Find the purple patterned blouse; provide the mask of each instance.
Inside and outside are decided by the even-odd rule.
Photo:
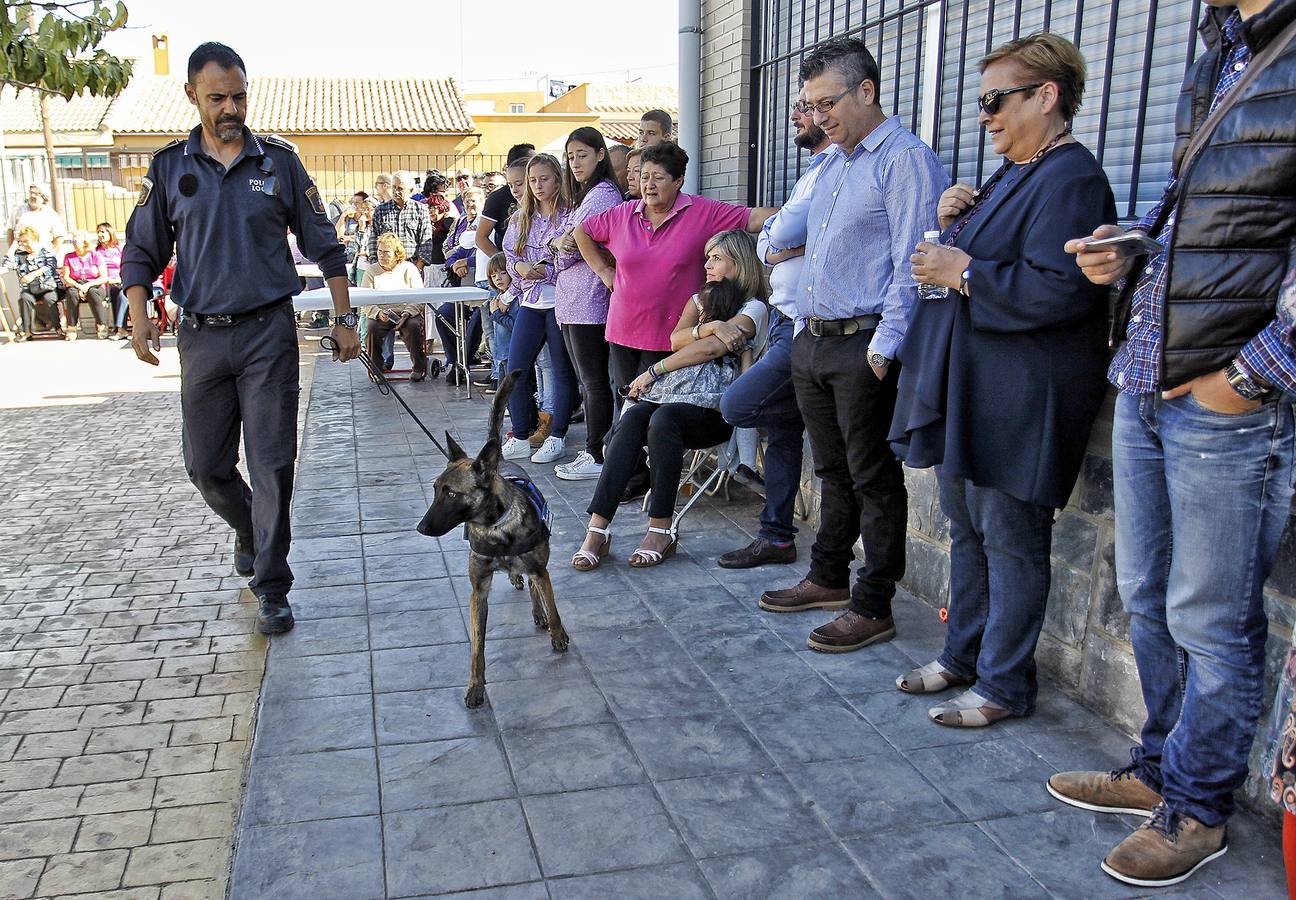
[[[610,292],[598,276],[584,261],[578,249],[568,253],[559,253],[555,260],[557,273],[555,314],[559,324],[605,324],[608,314]],[[610,181],[604,180],[590,189],[579,206],[570,216],[567,225],[572,229],[589,217],[598,214],[621,204],[624,199],[619,189]]]
[[[521,298],[522,305],[539,309],[554,308],[556,268],[552,265],[547,268],[545,278],[533,280],[520,278],[516,267],[519,262],[533,263],[550,257],[547,245],[550,239],[563,235],[571,211],[559,208],[551,220],[538,213],[534,214],[526,243],[521,254],[517,253],[518,225],[522,213],[520,209],[511,217],[503,239],[503,251],[506,257],[506,268],[512,280],[512,292]]]

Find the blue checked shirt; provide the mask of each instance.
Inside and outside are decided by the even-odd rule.
[[[1159,389],[1162,342],[1162,315],[1167,276],[1165,251],[1147,260],[1134,292],[1126,338],[1109,367],[1108,378],[1120,391],[1129,394],[1149,393]],[[1239,361],[1249,373],[1290,392],[1296,392],[1296,344],[1293,340],[1293,314],[1296,310],[1296,286],[1289,274],[1274,320],[1239,352]],[[1235,9],[1223,23],[1223,39],[1226,53],[1211,104],[1212,111],[1238,82],[1251,59],[1251,52],[1245,41],[1240,13]],[[1169,247],[1173,237],[1178,209],[1172,209],[1159,233],[1151,236],[1150,231],[1162,209],[1159,204],[1131,227],[1146,232],[1164,247]],[[1174,187],[1176,180],[1172,174],[1165,185],[1167,192]],[[1284,305],[1284,298],[1290,295],[1292,300]]]
[[[881,319],[868,349],[892,360],[904,336],[917,293],[909,257],[926,230],[935,229],[937,201],[950,182],[935,153],[902,125],[899,117],[890,117],[872,131],[849,153],[836,143],[826,151],[811,192],[784,205],[767,237],[775,247],[805,246],[804,262],[797,289],[798,330],[807,318],[839,319],[880,313]]]

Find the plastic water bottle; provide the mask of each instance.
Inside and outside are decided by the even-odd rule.
[[[950,289],[946,286],[930,284],[918,284],[918,295],[921,300],[946,300]],[[941,233],[937,231],[925,231],[923,237],[924,241],[930,243],[938,243]]]

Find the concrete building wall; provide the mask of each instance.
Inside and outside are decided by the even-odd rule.
[[[700,184],[702,193],[721,200],[743,202],[747,201],[748,163],[751,87],[748,72],[751,56],[753,0],[702,0],[701,81],[701,144],[702,152]]]

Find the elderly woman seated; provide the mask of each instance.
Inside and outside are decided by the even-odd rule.
[[[675,553],[679,540],[672,524],[684,450],[709,448],[727,441],[733,432],[718,410],[723,392],[765,347],[768,313],[764,270],[756,256],[754,240],[743,231],[733,230],[714,235],[706,244],[706,285],[688,300],[670,337],[674,352],[632,381],[623,392],[629,402],[609,436],[602,470],[588,510],[591,516],[583,546],[572,557],[572,566],[581,571],[596,569],[610,549],[610,524],[644,445],[648,447],[651,475],[648,534],[627,562],[634,568],[654,567]]]
[[[417,303],[398,305],[377,305],[366,307],[363,312],[367,320],[366,348],[370,358],[376,361],[380,359],[383,342],[391,331],[399,333],[409,352],[412,364],[411,381],[422,381],[427,375],[427,358],[425,348],[425,329],[423,307]],[[396,234],[388,232],[377,238],[377,261],[365,270],[361,287],[387,291],[423,288],[422,276],[414,265],[405,259],[404,247]]]

